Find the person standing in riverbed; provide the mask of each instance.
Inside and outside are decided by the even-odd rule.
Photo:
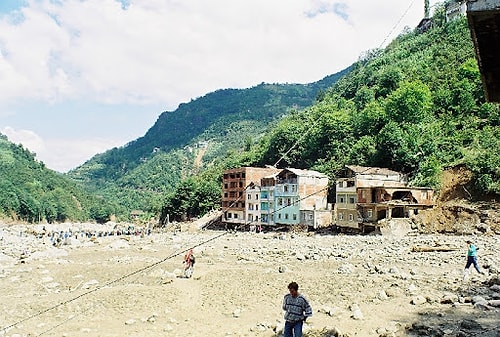
[[[289,292],[290,293],[284,296],[283,305],[282,307],[285,312],[284,319],[285,317],[284,337],[302,337],[302,330],[303,324],[308,317],[312,316],[312,309],[307,300],[303,295],[299,294],[298,290],[299,286],[296,282],[292,282],[288,286]]]
[[[467,257],[467,261],[464,272],[464,280],[467,276],[469,271],[469,267],[474,264],[474,268],[479,272],[477,273],[484,274],[480,269],[480,268],[477,261],[477,252],[478,248],[469,240],[466,241],[466,242],[468,246]]]
[[[189,278],[192,276],[193,272],[194,265],[195,261],[195,258],[193,254],[193,250],[191,248],[185,255],[183,263],[185,263],[184,277]]]

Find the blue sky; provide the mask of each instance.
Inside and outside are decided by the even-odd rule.
[[[341,70],[357,60],[364,51],[379,47],[390,32],[389,42],[407,26],[414,28],[423,16],[423,0],[381,0],[377,1],[355,0],[334,1],[324,0],[120,0],[0,0],[0,131],[16,143],[21,143],[35,153],[49,168],[64,172],[81,164],[96,154],[116,146],[121,146],[143,135],[154,123],[162,111],[173,110],[181,103],[221,88],[247,88],[263,82],[276,83],[309,83]]]

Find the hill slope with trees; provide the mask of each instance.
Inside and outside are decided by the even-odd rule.
[[[89,221],[87,220],[106,221],[109,215],[115,212],[113,207],[105,201],[91,195],[72,180],[61,174],[47,169],[43,163],[35,160],[34,154],[21,146],[8,141],[7,137],[0,133],[0,218],[29,222],[63,222],[67,220]]]
[[[473,174],[467,187],[473,200],[490,200],[500,195],[500,105],[485,102],[480,76],[467,23],[465,17],[446,24],[444,6],[436,8],[433,20],[433,27],[425,33],[416,30],[404,32],[383,50],[373,50],[352,66],[352,70],[321,95],[315,105],[300,111],[295,111],[279,121],[272,131],[246,151],[232,156],[221,168],[250,165],[255,166],[275,164],[279,167],[311,168],[324,173],[334,179],[341,168],[347,164],[385,167],[408,174],[414,186],[431,186],[440,191],[442,172],[447,168],[463,167]],[[163,218],[174,210],[173,206],[183,195],[173,192],[163,208]],[[192,199],[191,203],[195,206],[198,201]],[[188,217],[199,214],[187,213]],[[185,207],[187,212],[193,208]]]

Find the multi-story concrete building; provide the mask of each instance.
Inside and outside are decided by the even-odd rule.
[[[423,187],[408,187],[407,177],[401,173],[384,168],[352,166],[346,166],[342,177],[337,179],[336,192],[336,224],[340,227],[362,229],[366,226],[374,227],[379,220],[385,219],[409,217],[419,211],[433,206],[433,189]]]
[[[251,186],[260,186],[260,179],[278,171],[278,169],[270,167],[266,168],[243,167],[224,171],[223,177],[222,200],[223,217],[222,221],[226,223],[239,225],[248,223],[247,209],[250,205],[247,205],[247,199],[249,195],[252,196],[257,189],[256,187],[252,188],[248,196],[247,191]],[[255,209],[255,203],[251,202],[254,208],[250,214],[255,217],[259,215]]]
[[[261,194],[260,198],[261,204],[261,218],[260,216],[261,225],[270,226],[274,225],[274,199],[275,187],[278,173],[274,173],[261,179],[261,187],[260,185]]]
[[[315,171],[287,168],[277,174],[274,190],[274,225],[307,225],[315,228],[330,225],[332,222],[332,213],[327,203],[328,185],[328,176]]]

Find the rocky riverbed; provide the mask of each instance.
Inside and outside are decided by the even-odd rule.
[[[500,336],[500,274],[500,237],[493,235],[464,236],[426,235],[382,235],[364,236],[303,233],[261,233],[206,231],[165,232],[137,235],[80,236],[56,247],[46,238],[29,231],[26,226],[0,225],[0,285],[2,292],[0,307],[0,336],[121,336],[258,336],[279,337],[283,326],[281,303],[289,282],[296,281],[313,307],[314,315],[305,325],[306,336]],[[486,274],[478,274],[473,268],[464,279],[466,239],[472,239],[479,248],[479,262]],[[183,254],[192,246],[196,257],[193,278],[181,278]]]

